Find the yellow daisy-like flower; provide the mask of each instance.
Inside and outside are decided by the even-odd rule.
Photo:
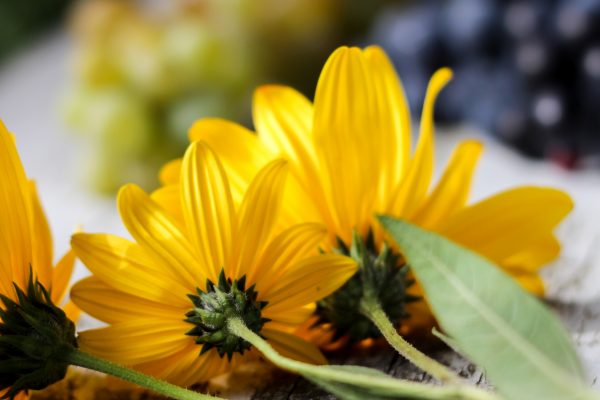
[[[373,230],[377,248],[381,248],[384,236],[374,217],[377,213],[402,218],[439,233],[497,263],[526,289],[540,296],[545,290],[538,270],[558,255],[560,246],[552,231],[572,208],[571,198],[563,192],[550,188],[526,186],[506,191],[468,206],[469,190],[482,145],[472,139],[459,144],[437,185],[431,187],[434,164],[434,142],[433,111],[436,97],[452,76],[450,69],[441,69],[434,74],[427,89],[417,145],[412,152],[410,114],[402,86],[390,61],[379,47],[369,47],[364,49],[341,47],[331,55],[320,76],[313,104],[293,88],[273,85],[259,87],[254,96],[254,122],[257,134],[228,121],[217,119],[198,120],[190,130],[190,140],[205,140],[219,155],[234,184],[234,197],[241,193],[257,170],[276,157],[283,157],[290,162],[292,178],[284,196],[285,222],[312,221],[325,223],[328,228],[329,246],[338,247],[338,237],[349,246],[355,230],[364,238]],[[173,196],[181,161],[174,161],[164,167],[160,175],[164,186],[155,194],[176,215],[177,203]],[[421,301],[417,311],[413,316],[425,311]]]
[[[50,294],[53,304],[62,304],[74,266],[74,255],[70,252],[63,256],[57,264],[53,265],[53,250],[51,234],[33,182],[27,178],[15,146],[14,139],[0,120],[0,294],[19,305],[19,300],[14,285],[27,292],[31,275],[41,283]],[[0,381],[0,398],[7,392],[6,385],[9,381],[24,377],[29,372],[24,364],[19,370],[13,368],[14,373],[3,372]],[[78,310],[69,302],[64,308],[70,319],[75,320]],[[0,316],[0,332],[11,331],[5,325],[9,323]],[[26,398],[26,394],[22,391],[16,398]],[[1,354],[0,365],[5,361]],[[4,305],[0,304],[0,308],[4,309]]]
[[[219,160],[206,144],[197,141],[189,147],[184,157],[178,195],[181,200],[181,215],[176,219],[137,186],[127,185],[118,194],[118,206],[123,222],[135,241],[106,234],[75,234],[71,241],[76,254],[94,275],[77,283],[72,290],[72,298],[79,307],[94,317],[106,322],[110,326],[81,333],[79,339],[81,349],[181,385],[189,385],[221,374],[246,357],[249,344],[229,333],[223,322],[234,307],[249,327],[264,337],[283,355],[314,363],[325,363],[324,358],[315,346],[291,334],[298,325],[306,321],[314,310],[314,302],[338,289],[357,269],[352,259],[340,255],[319,253],[318,245],[326,234],[325,227],[314,223],[296,225],[279,232],[274,232],[285,188],[288,165],[283,159],[267,163],[250,183],[239,205],[234,201],[225,171]]]

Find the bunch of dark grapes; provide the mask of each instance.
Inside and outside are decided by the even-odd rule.
[[[404,84],[414,113],[419,111],[427,81],[434,70],[442,66],[451,66],[455,72],[455,80],[442,94],[436,116],[439,121],[450,123],[468,121],[476,124],[531,156],[549,158],[566,167],[600,166],[600,0],[421,0],[387,8],[381,12],[370,39],[383,45],[394,60]]]

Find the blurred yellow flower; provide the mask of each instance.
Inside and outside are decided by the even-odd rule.
[[[190,140],[205,140],[220,156],[233,184],[234,198],[238,198],[256,171],[275,157],[284,157],[290,162],[291,178],[284,195],[284,220],[290,223],[311,221],[325,223],[328,228],[329,245],[335,248],[337,237],[350,245],[353,229],[365,238],[370,229],[374,231],[377,245],[381,247],[383,235],[373,217],[378,213],[402,218],[439,233],[497,263],[530,292],[540,295],[545,291],[538,270],[558,255],[560,246],[552,231],[572,208],[572,201],[564,192],[550,188],[527,186],[506,191],[472,205],[467,205],[472,178],[483,145],[470,139],[459,144],[437,185],[431,187],[434,164],[434,140],[433,113],[435,98],[452,76],[450,69],[439,69],[430,80],[423,108],[418,142],[412,153],[410,114],[402,86],[390,61],[380,48],[374,46],[364,49],[341,47],[331,55],[320,76],[313,104],[294,89],[283,86],[269,85],[258,88],[255,93],[253,114],[257,135],[239,125],[220,119],[201,119],[191,127]],[[179,213],[175,190],[181,162],[176,160],[166,165],[161,172],[163,187],[154,194],[174,214]]]
[[[80,333],[79,342],[83,350],[181,385],[190,385],[223,373],[247,357],[249,344],[231,335],[223,324],[223,316],[235,308],[250,328],[259,333],[284,355],[312,363],[324,363],[325,359],[316,347],[290,333],[306,321],[314,310],[314,302],[333,292],[355,273],[357,265],[350,259],[340,255],[318,253],[318,245],[326,234],[325,227],[314,223],[296,225],[274,233],[286,182],[288,167],[284,160],[268,162],[249,184],[240,204],[235,204],[224,168],[214,152],[203,142],[194,142],[184,156],[180,183],[177,195],[182,201],[181,215],[173,216],[137,186],[129,185],[122,188],[118,197],[118,206],[123,222],[135,241],[131,241],[107,234],[75,234],[71,241],[76,254],[94,274],[73,286],[72,297],[77,305],[94,317],[106,322],[109,326]]]
[[[13,136],[0,120],[0,294],[18,303],[17,295],[13,283],[26,292],[29,283],[30,271],[49,292],[53,303],[60,304],[63,300],[74,267],[74,256],[71,251],[64,255],[57,264],[53,266],[53,249],[51,235],[48,224],[38,197],[34,182],[27,178],[16,149]],[[79,311],[69,302],[64,309],[70,319],[75,320]],[[4,380],[0,378],[0,398],[6,393]],[[16,380],[6,370],[2,375],[7,381]],[[25,393],[20,393],[16,398],[26,398]],[[0,316],[0,325],[4,324]]]

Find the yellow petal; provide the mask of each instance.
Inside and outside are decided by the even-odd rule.
[[[179,181],[177,184],[171,184],[160,188],[151,193],[150,198],[161,206],[180,226],[184,227],[185,223],[181,201]]]
[[[163,166],[159,172],[159,179],[161,184],[164,185],[178,184],[179,183],[181,167],[181,159],[176,159],[167,163]]]
[[[283,356],[294,359],[298,361],[321,365],[327,364],[327,360],[316,346],[294,335],[276,330],[267,329],[263,329],[261,333],[273,347],[275,350]]]
[[[270,312],[275,313],[301,306],[318,301],[332,293],[344,284],[356,271],[357,265],[351,258],[336,254],[323,254],[304,259],[289,268],[268,291],[262,293],[261,298],[269,302]]]
[[[6,129],[4,125],[0,120],[0,222],[0,227],[0,287],[3,293],[12,293],[11,282],[16,281],[21,287],[25,287],[32,261],[32,249],[29,211],[30,197],[29,185],[12,136]]]
[[[189,135],[191,141],[205,141],[219,157],[227,172],[234,201],[239,204],[248,186],[253,178],[266,163],[273,159],[273,156],[251,131],[239,125],[222,119],[203,119],[194,123],[190,130]]]
[[[355,228],[361,231],[365,229],[365,225],[370,219],[377,191],[380,172],[378,168],[377,139],[373,125],[377,122],[373,90],[368,74],[368,70],[362,52],[356,48],[340,47],[330,56],[323,69],[316,90],[314,110],[314,139],[320,161],[325,169],[326,185],[332,209],[335,214],[339,232],[350,232]]]
[[[476,165],[483,148],[482,144],[476,141],[465,141],[458,146],[453,155],[440,181],[432,193],[427,199],[422,207],[412,220],[420,226],[429,229],[433,227],[438,223],[451,216],[464,207],[468,199],[472,180]]]
[[[186,387],[205,381],[224,372],[228,369],[229,365],[226,358],[221,359],[215,351],[211,351],[200,356],[201,346],[192,342],[182,350],[167,357],[155,359],[149,362],[135,365],[135,369],[148,374],[178,385]]]
[[[167,320],[172,318],[181,319],[187,310],[186,306],[191,307],[191,303],[186,304],[182,303],[178,305],[170,303],[161,303],[115,289],[104,282],[96,276],[92,276],[84,279],[76,283],[71,290],[71,299],[81,309],[93,317],[99,320],[110,324],[115,323],[124,322],[134,319],[157,317]]]
[[[381,173],[386,175],[386,178],[381,180],[380,199],[387,199],[389,191],[399,183],[403,173],[407,168],[410,157],[411,143],[411,122],[410,110],[406,98],[403,87],[391,62],[383,50],[377,46],[370,46],[363,51],[370,73],[370,77],[373,82],[379,116],[381,121],[379,150],[382,160]]]
[[[66,315],[69,320],[75,323],[77,323],[81,314],[81,309],[75,305],[73,301],[68,301],[62,308]]]
[[[208,277],[211,281],[216,282],[219,274],[231,254],[233,237],[235,228],[235,211],[226,174],[221,163],[212,150],[203,142],[194,142],[189,147],[183,159],[181,182],[181,195],[184,215],[191,242],[198,250],[201,264],[206,267]]]
[[[474,250],[498,263],[526,249],[537,242],[541,238],[547,237],[561,220],[569,213],[573,206],[572,201],[568,195],[556,189],[536,187],[522,187],[501,193],[462,210],[454,216],[444,221],[436,230],[460,244]]]
[[[259,138],[271,153],[288,158],[292,162],[301,165],[315,164],[316,157],[312,143],[312,122],[313,112],[311,103],[300,93],[289,87],[276,85],[265,85],[260,87],[255,91],[253,103],[253,118]]]
[[[267,328],[281,330],[288,332],[295,332],[298,327],[306,322],[312,315],[313,317],[316,307],[316,303],[311,303],[301,307],[275,312],[268,307],[264,308],[262,316],[271,320],[264,326]]]
[[[504,269],[511,273],[511,271],[518,271],[531,273],[535,273],[543,266],[556,259],[560,252],[561,247],[559,242],[552,233],[544,236],[539,236],[534,242],[529,244],[527,248],[504,259],[500,263]]]
[[[446,68],[442,68],[434,74],[428,86],[422,113],[419,139],[415,153],[411,161],[406,175],[399,186],[398,191],[394,198],[390,212],[401,217],[410,217],[420,205],[427,193],[433,173],[434,163],[434,127],[433,123],[434,103],[439,93],[452,77],[452,71]]]
[[[126,185],[119,192],[117,201],[120,214],[124,224],[130,233],[141,246],[159,260],[162,266],[168,269],[179,278],[178,281],[184,282],[204,288],[206,279],[211,270],[204,265],[199,264],[197,253],[177,225],[159,205],[150,199],[146,193],[135,185]]]
[[[254,275],[257,264],[258,258],[268,243],[278,218],[288,170],[287,163],[282,160],[277,160],[270,163],[260,171],[250,185],[244,198],[238,213],[238,240],[234,244],[235,248],[229,269],[227,273],[234,277],[240,277],[244,274]]]
[[[180,281],[167,270],[156,265],[155,260],[139,246],[128,241],[112,235],[79,233],[72,237],[71,244],[75,253],[94,275],[113,288],[148,300],[183,306],[190,305],[186,295],[194,292],[195,287],[193,281]]]
[[[324,225],[312,223],[294,225],[276,236],[265,250],[253,274],[248,274],[248,282],[256,283],[259,293],[268,289],[277,281],[278,277],[284,273],[298,261],[309,256],[317,254],[319,245],[325,237],[327,231]]]
[[[236,124],[220,119],[205,119],[195,122],[190,131],[190,140],[195,141],[204,141],[217,154],[227,173],[233,200],[236,205],[240,204],[250,183],[260,169],[276,157],[252,132]],[[306,195],[306,191],[299,179],[295,175],[289,177],[285,195],[285,212],[282,216],[282,224],[287,225],[300,222],[317,221],[321,220],[312,199]],[[320,211],[328,209],[325,205]],[[312,187],[315,187],[315,183],[311,181]]]
[[[291,162],[292,175],[285,194],[284,207],[288,215],[282,217],[287,224],[301,222],[324,220],[328,222],[332,219],[322,184],[322,175],[319,171],[312,134],[312,122],[313,112],[311,103],[301,94],[289,87],[274,85],[265,85],[256,90],[253,103],[254,121],[260,140],[271,153],[282,157]]]
[[[52,300],[55,304],[59,304],[62,302],[67,291],[74,267],[75,261],[75,253],[71,250],[64,254],[57,264],[53,271],[52,284],[46,287],[51,287],[51,294]]]
[[[17,394],[10,400],[28,400],[30,397],[28,393],[24,391],[22,391]],[[6,393],[11,389],[9,388],[8,388],[4,390],[0,390],[0,398],[4,398]]]
[[[132,365],[150,361],[157,358],[169,356],[186,348],[193,339],[184,334],[190,329],[191,325],[181,320],[174,319],[166,320],[159,318],[143,318],[145,319],[134,320],[113,324],[107,327],[81,332],[78,337],[78,342],[82,350],[112,361],[126,365]]]
[[[511,271],[510,274],[521,286],[525,290],[537,296],[543,296],[545,291],[545,286],[543,281],[541,277],[536,273],[525,273],[527,272],[518,273],[514,271]]]
[[[52,275],[53,249],[53,244],[50,229],[46,217],[39,199],[35,183],[30,180],[29,185],[31,208],[31,226],[30,231],[32,235],[31,239],[32,247],[32,267],[35,272],[36,276],[43,285],[47,288],[51,287]]]

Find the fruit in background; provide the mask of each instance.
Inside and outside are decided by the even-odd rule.
[[[152,111],[143,98],[121,89],[111,87],[102,89],[80,88],[69,95],[63,109],[65,118],[76,130],[84,132],[89,145],[88,152],[85,157],[88,162],[88,172],[92,177],[92,187],[101,192],[114,192],[122,183],[123,178],[149,185],[150,183],[142,172],[154,148],[161,139],[154,129]]]
[[[239,112],[239,98],[243,97],[250,105],[249,94],[239,88],[249,84],[254,72],[250,66],[248,47],[236,42],[228,32],[211,27],[202,12],[174,7],[167,13],[154,14],[151,9],[142,9],[130,2],[98,0],[82,3],[75,11],[72,25],[77,44],[74,56],[75,80],[64,101],[63,114],[70,127],[86,139],[88,150],[86,158],[93,188],[101,192],[111,193],[124,183],[135,182],[147,188],[156,186],[156,172],[161,164],[178,155],[185,147],[188,126],[199,116],[220,116],[246,119],[246,115]]]
[[[216,88],[201,90],[199,93],[183,97],[170,103],[167,113],[167,130],[170,140],[182,146],[189,144],[187,132],[192,123],[200,118],[211,117],[215,115],[220,115],[224,118],[232,120],[238,120],[241,116],[238,111],[244,106],[227,100],[235,96],[230,96]],[[229,115],[222,110],[231,110]]]
[[[156,184],[157,165],[181,154],[187,143],[187,130],[193,121],[202,117],[223,117],[249,125],[251,120],[251,96],[254,88],[261,83],[287,83],[299,88],[308,88],[305,94],[311,97],[321,65],[332,50],[340,44],[354,42],[366,32],[372,16],[385,0],[366,2],[338,0],[190,0],[175,2],[109,0],[89,0],[81,3],[74,11],[71,25],[75,40],[73,88],[69,92],[64,109],[67,122],[87,140],[93,161],[92,169],[96,188],[109,193],[125,182],[135,182],[149,189]],[[108,107],[105,102],[115,101],[115,106]]]
[[[449,123],[471,121],[531,156],[549,158],[568,168],[596,164],[600,151],[600,123],[597,106],[600,102],[600,52],[593,51],[600,48],[600,0],[423,0],[409,2],[401,7],[394,5],[381,11],[370,36],[370,41],[382,44],[394,60],[405,85],[411,104],[421,104],[426,82],[421,78],[441,66],[451,66],[455,71],[455,81],[440,95],[440,107],[436,109],[438,120]],[[421,110],[412,109],[415,115]]]

